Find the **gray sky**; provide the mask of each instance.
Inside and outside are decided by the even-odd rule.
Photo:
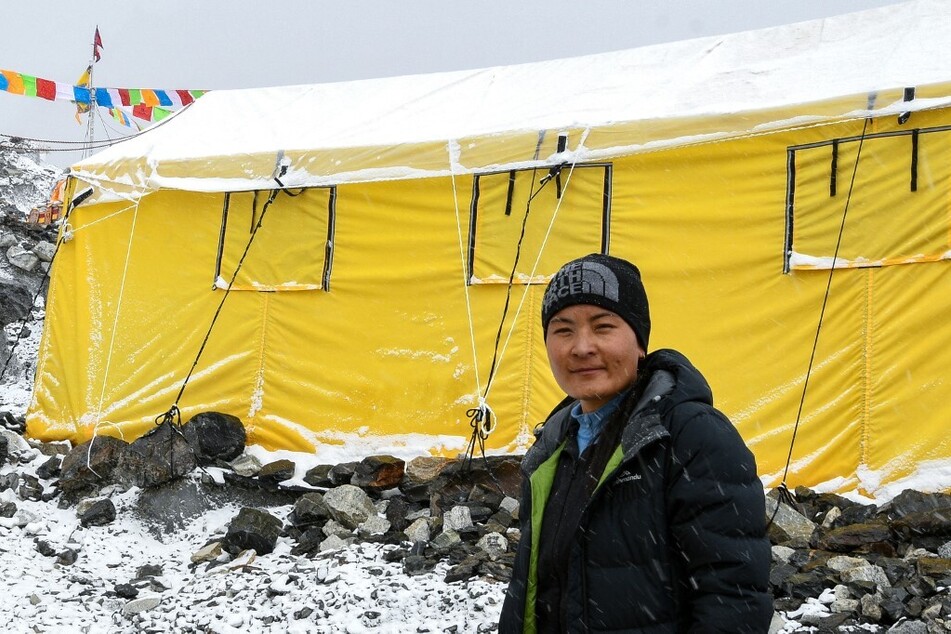
[[[221,89],[324,82],[484,67],[574,56],[784,24],[893,4],[898,0],[496,0],[376,0],[165,0],[158,2],[35,0],[3,0],[0,68],[73,84],[90,60],[93,32],[98,24],[103,44],[102,59],[94,66],[94,85],[103,87],[177,89]],[[76,124],[74,105],[0,92],[0,134],[55,140],[83,141],[86,127]],[[130,133],[109,120],[109,126],[96,125],[96,140]],[[63,166],[80,158],[78,152],[47,154],[47,160]]]

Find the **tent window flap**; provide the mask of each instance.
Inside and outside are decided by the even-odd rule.
[[[470,213],[468,255],[469,284],[507,283],[515,264],[514,284],[545,283],[565,261],[594,252],[606,253],[609,246],[612,174],[612,164],[600,163],[537,169],[513,170],[475,175]]]
[[[332,260],[336,191],[332,187],[303,189],[293,193],[279,192],[265,212],[265,205],[272,192],[265,191],[225,193],[215,270],[215,288],[227,288],[233,277],[232,290],[269,291],[329,289]],[[260,220],[260,226],[252,240],[252,233]],[[240,261],[240,268],[235,276]]]
[[[838,139],[787,148],[786,242],[784,252],[784,271],[832,268],[843,215],[846,219],[835,264],[835,268],[862,268],[935,261],[948,258],[951,252],[951,179],[951,127],[913,129]]]

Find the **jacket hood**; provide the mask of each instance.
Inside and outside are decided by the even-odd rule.
[[[713,405],[713,398],[712,391],[707,381],[695,366],[680,352],[670,349],[661,349],[648,354],[640,371],[653,379],[658,373],[663,372],[669,373],[673,379],[673,385],[659,404],[662,415],[667,410],[685,402],[698,402],[709,405]]]

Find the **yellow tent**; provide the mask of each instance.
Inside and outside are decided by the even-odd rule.
[[[338,443],[374,452],[423,447],[436,452],[460,452],[470,438],[470,409],[491,413],[490,451],[521,451],[531,443],[532,429],[561,397],[548,369],[539,316],[544,283],[562,262],[596,250],[626,257],[641,267],[653,308],[652,346],[680,348],[706,374],[718,402],[754,450],[765,484],[780,482],[795,434],[788,483],[872,491],[951,460],[946,424],[951,420],[951,262],[951,4],[922,0],[822,21],[585,57],[481,70],[320,85],[212,92],[172,119],[72,167],[62,245],[53,269],[28,433],[37,438],[81,441],[96,433],[137,437],[176,403],[184,419],[207,409],[228,412],[244,420],[252,443],[303,451]]]

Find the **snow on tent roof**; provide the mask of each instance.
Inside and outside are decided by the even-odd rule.
[[[276,164],[281,160],[288,169],[281,181],[287,187],[448,175],[565,160],[589,160],[847,118],[931,108],[951,102],[951,1],[918,0],[881,8],[797,24],[573,58],[484,69],[300,86],[212,91],[180,113],[140,135],[82,161],[72,168],[73,174],[104,189],[141,194],[161,187],[204,192],[273,188]],[[568,151],[558,156],[536,156],[540,135],[564,134],[569,136]],[[916,87],[916,99],[903,103],[904,87]]]

